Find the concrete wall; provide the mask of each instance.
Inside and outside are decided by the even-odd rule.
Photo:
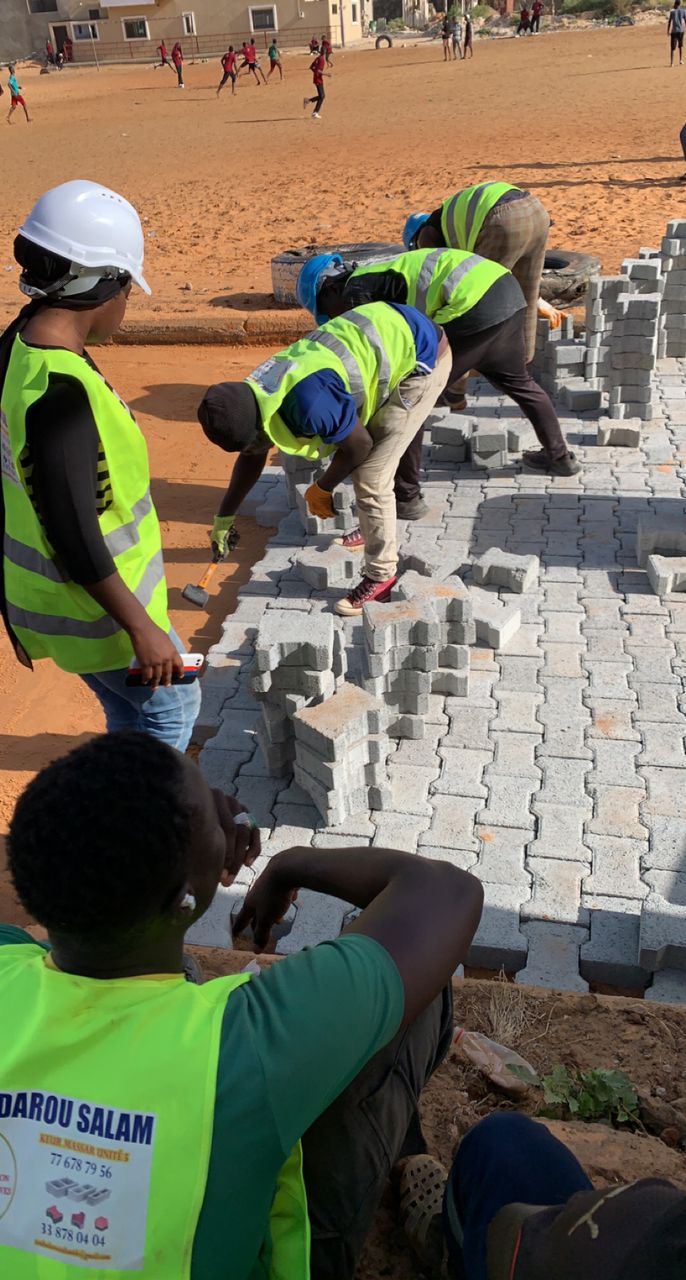
[[[1,0],[0,47],[0,62],[6,62],[14,58],[25,56],[31,52],[34,46],[32,39],[31,23],[26,0]]]
[[[175,40],[181,39],[186,61],[198,56],[218,54],[230,43],[239,45],[254,34],[258,48],[265,50],[275,32],[258,28],[250,12],[255,9],[275,8],[276,34],[283,48],[296,47],[306,48],[312,35],[328,34],[334,44],[341,44],[341,19],[346,43],[361,39],[361,0],[232,0],[227,5],[226,0],[159,0],[158,4],[136,3],[102,9],[108,15],[94,23],[95,40],[77,38],[77,23],[88,33],[88,5],[79,0],[55,0],[60,14],[33,16],[32,23],[34,41],[40,48],[53,26],[67,23],[73,43],[74,61],[92,62],[95,53],[101,61],[150,61],[156,57],[155,49],[163,37],[170,51]],[[127,39],[124,27],[125,19],[146,19],[149,39]],[[183,17],[193,13],[195,32],[189,34]],[[19,5],[24,0],[11,0]]]

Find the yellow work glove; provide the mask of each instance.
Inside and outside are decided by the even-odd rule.
[[[235,516],[215,516],[210,537],[212,546],[213,560],[218,561],[226,559],[232,550],[237,546],[240,536],[235,526]]]
[[[552,329],[556,329],[560,327],[563,319],[567,313],[556,308],[539,297],[537,309],[539,317],[544,318],[548,320]]]
[[[306,490],[305,497],[307,507],[311,515],[324,519],[329,519],[334,517],[335,513],[333,503],[332,494],[324,490],[315,482]]]

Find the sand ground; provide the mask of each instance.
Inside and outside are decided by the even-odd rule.
[[[440,43],[423,41],[384,51],[336,52],[322,121],[312,123],[301,104],[312,88],[306,52],[285,57],[285,82],[259,87],[242,75],[236,97],[213,92],[222,72],[218,62],[186,64],[186,90],[178,91],[170,71],[144,66],[67,70],[44,77],[31,68],[20,75],[35,122],[27,127],[18,112],[10,129],[1,118],[5,180],[0,218],[0,308],[15,301],[17,277],[10,248],[18,223],[47,186],[79,176],[113,185],[132,199],[145,219],[147,272],[155,296],[133,300],[132,315],[186,314],[228,305],[240,312],[269,305],[270,261],[275,252],[317,241],[399,238],[407,211],[434,207],[449,192],[485,178],[505,176],[540,195],[553,217],[552,245],[598,252],[607,271],[640,246],[659,242],[666,220],[681,209],[679,130],[683,124],[686,68],[669,70],[666,34],[657,27],[638,27],[571,32],[517,40],[477,40],[474,60],[443,65]]]

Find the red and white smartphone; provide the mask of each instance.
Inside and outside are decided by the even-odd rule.
[[[184,668],[182,676],[174,672],[172,678],[172,684],[189,684],[194,682],[201,673],[205,659],[202,654],[180,653]],[[143,682],[142,677],[142,667],[135,656],[129,666],[125,682],[126,686],[133,687],[141,686]]]

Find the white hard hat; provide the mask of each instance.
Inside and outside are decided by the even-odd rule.
[[[19,234],[44,249],[59,255],[80,268],[78,279],[64,293],[84,292],[95,285],[109,271],[126,271],[147,295],[151,290],[142,273],[144,257],[144,237],[139,216],[133,206],[122,196],[102,185],[85,180],[73,180],[51,189],[40,197],[21,228]]]

